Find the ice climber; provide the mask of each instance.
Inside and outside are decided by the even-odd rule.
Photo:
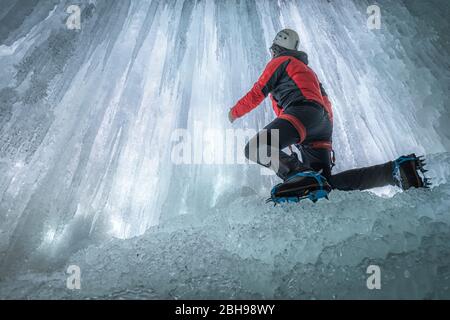
[[[270,49],[272,58],[253,87],[229,112],[229,120],[233,122],[255,108],[269,95],[277,118],[250,140],[245,149],[245,154],[248,159],[266,167],[273,169],[284,182],[272,188],[270,200],[276,203],[287,202],[295,202],[307,198],[315,202],[319,199],[326,197],[332,189],[347,190],[362,190],[389,185],[396,185],[406,190],[412,187],[428,187],[430,182],[422,176],[426,171],[423,167],[425,161],[413,154],[379,165],[346,171],[333,175],[334,155],[332,148],[333,118],[333,109],[324,87],[313,70],[308,65],[308,54],[298,50],[300,42],[298,34],[294,30],[284,29],[277,34]],[[301,162],[295,153],[287,154],[281,150],[294,145],[300,150]],[[277,160],[266,163],[260,160],[260,154],[278,155]],[[279,139],[271,139],[276,132]],[[271,140],[279,141],[273,144]]]

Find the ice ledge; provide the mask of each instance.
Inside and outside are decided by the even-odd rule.
[[[15,279],[3,279],[0,288],[2,298],[197,298],[337,298],[450,298],[450,183],[444,182],[430,190],[415,190],[397,194],[391,198],[382,198],[367,192],[332,192],[330,201],[322,201],[315,205],[309,202],[273,207],[264,204],[260,196],[248,194],[244,197],[226,196],[212,211],[179,216],[149,230],[143,236],[126,240],[114,239],[100,246],[92,246],[73,255],[67,265],[78,265],[81,269],[81,291],[67,290],[65,269],[49,274],[28,273]],[[442,182],[448,178],[448,153],[431,157],[432,174],[440,174]],[[382,290],[369,290],[366,286],[368,265],[376,265],[381,268]]]

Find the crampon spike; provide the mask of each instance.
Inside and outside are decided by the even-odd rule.
[[[396,184],[404,190],[408,190],[412,187],[418,188],[423,187],[427,187],[431,186],[431,181],[424,175],[429,171],[424,167],[427,165],[426,160],[424,155],[416,157],[415,153],[407,156],[403,156],[394,161],[393,172],[393,176]]]
[[[328,196],[328,194],[331,190],[331,188],[324,177],[319,174],[321,173],[311,172],[300,172],[286,180],[284,184],[289,183],[293,179],[297,177],[303,177],[312,178],[317,181],[317,186],[313,188],[298,189],[298,191],[293,191],[296,189],[286,189],[280,192],[279,188],[284,185],[282,184],[276,185],[271,192],[271,197],[265,203],[273,202],[277,204],[288,203],[298,203],[303,200],[308,199],[315,203],[319,200]]]

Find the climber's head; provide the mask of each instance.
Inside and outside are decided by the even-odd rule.
[[[299,45],[300,41],[298,34],[294,30],[288,29],[284,29],[279,32],[276,36],[270,49],[271,52],[273,57],[277,56],[278,54],[287,49],[288,50],[298,50]]]

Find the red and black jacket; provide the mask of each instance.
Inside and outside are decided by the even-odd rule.
[[[308,65],[308,57],[306,53],[301,51],[286,50],[269,62],[261,76],[250,91],[241,99],[237,103],[232,109],[232,115],[236,118],[241,117],[255,108],[270,94],[272,101],[273,108],[277,116],[282,116],[283,110],[293,105],[300,105],[309,102],[314,102],[324,107],[328,113],[331,121],[333,118],[332,106],[323,87],[315,73]]]

